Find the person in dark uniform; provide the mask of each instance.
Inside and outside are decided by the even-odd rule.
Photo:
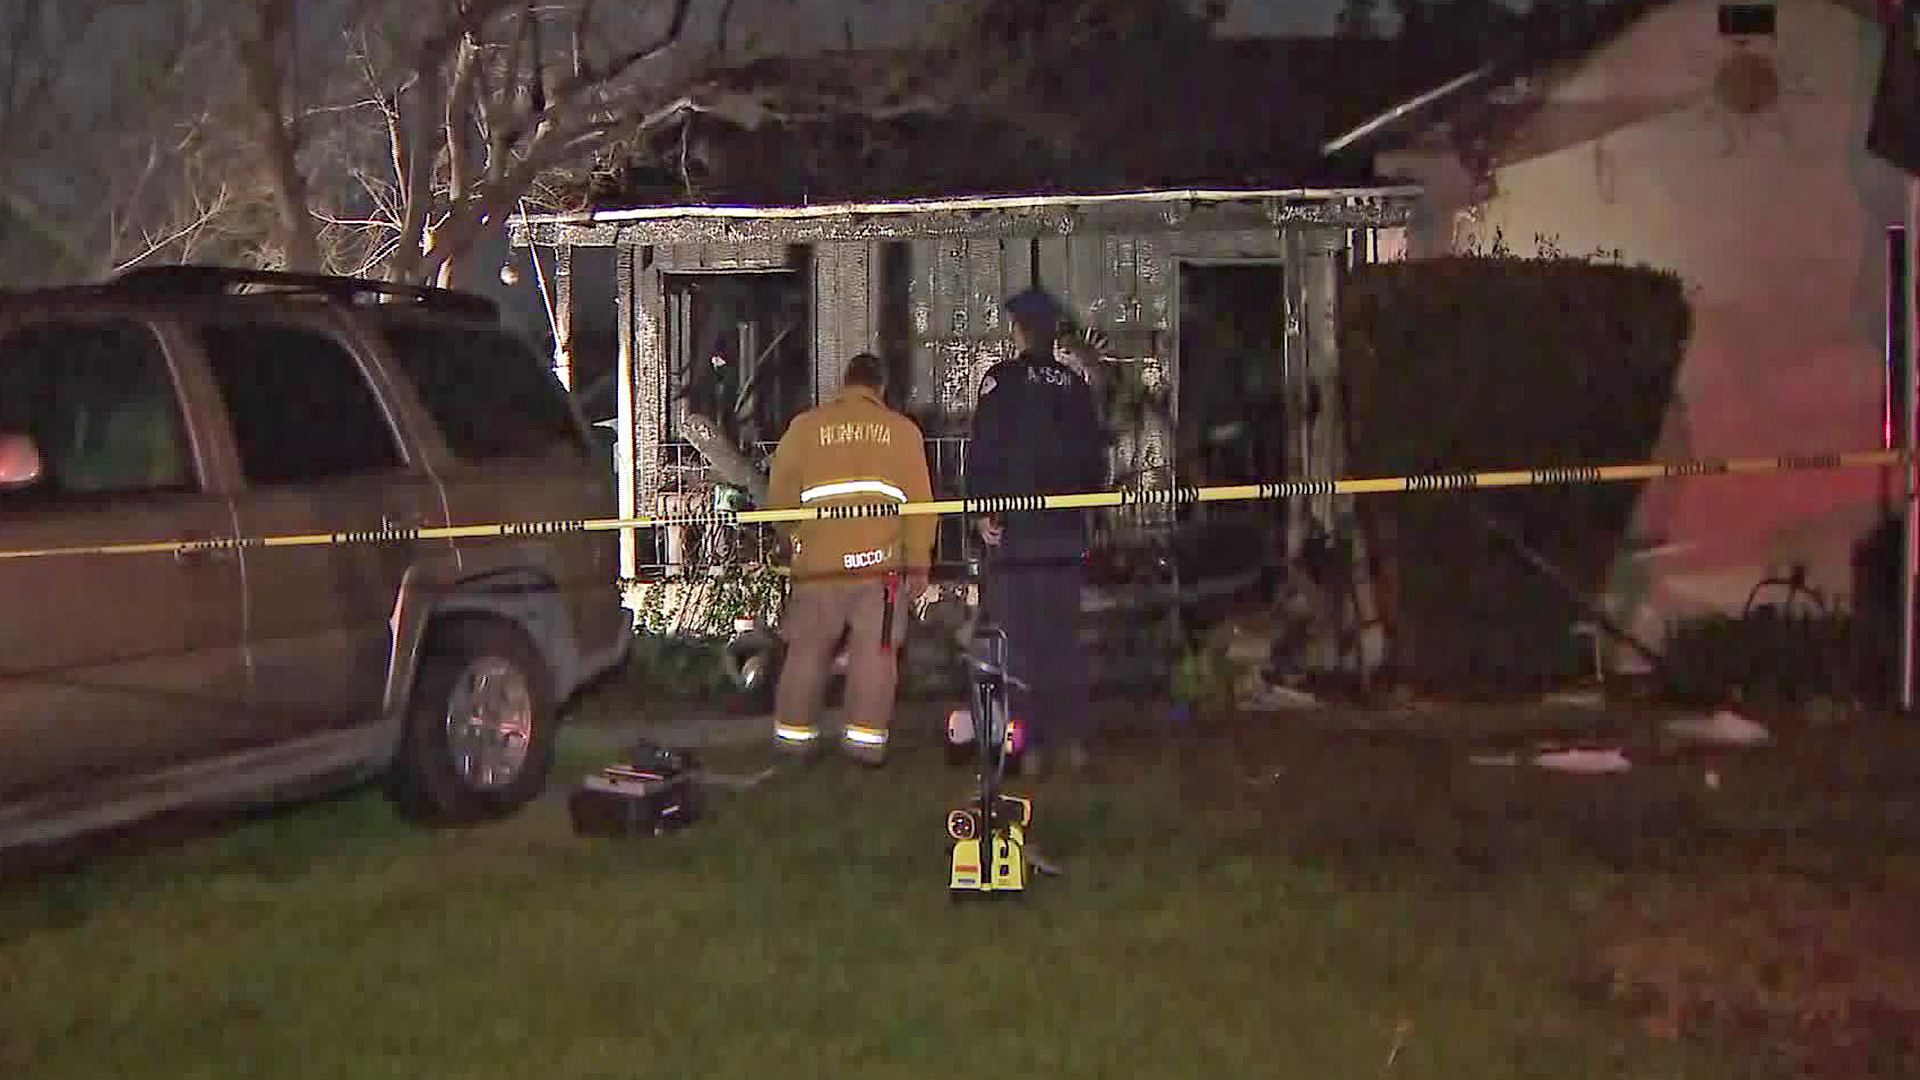
[[[1031,688],[1012,692],[1012,715],[1028,729],[1020,766],[1027,775],[1038,775],[1043,759],[1061,750],[1075,772],[1086,765],[1087,663],[1080,642],[1080,613],[1088,535],[1086,511],[1051,509],[982,516],[975,526],[986,547],[981,584],[982,617],[1005,630],[1013,672]],[[1017,356],[990,368],[981,382],[965,472],[969,497],[1078,493],[1102,490],[1107,478],[1106,439],[1091,386],[1082,376],[1055,358],[1054,350],[1063,308],[1046,292],[1030,289],[1006,301]]]

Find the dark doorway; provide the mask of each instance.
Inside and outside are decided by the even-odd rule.
[[[1181,485],[1226,485],[1255,483],[1283,478],[1287,459],[1283,372],[1284,270],[1278,263],[1184,264],[1180,267],[1176,467]]]
[[[813,367],[810,274],[784,270],[764,272],[666,274],[666,339],[669,392],[684,399],[694,412],[718,419],[737,445],[776,442],[794,417],[816,402]],[[677,438],[677,408],[670,402],[666,428],[669,438]]]
[[[1180,485],[1209,486],[1253,484],[1283,478],[1287,462],[1283,352],[1285,277],[1281,264],[1250,263],[1181,265],[1179,281],[1179,343],[1175,428],[1177,433],[1176,478]],[[1287,504],[1273,500],[1193,504],[1180,507],[1173,551],[1182,579],[1212,598],[1186,610],[1183,617],[1200,626],[1238,604],[1262,595],[1283,543]]]

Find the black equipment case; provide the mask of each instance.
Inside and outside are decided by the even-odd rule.
[[[580,836],[605,837],[655,836],[691,823],[700,815],[699,792],[695,782],[696,762],[691,754],[643,742],[636,747],[629,762],[612,765],[584,778],[569,798],[569,809],[574,831]]]

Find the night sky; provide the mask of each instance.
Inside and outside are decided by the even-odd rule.
[[[879,45],[907,39],[928,24],[928,0],[738,0],[732,22],[737,29],[759,20],[770,29],[778,25],[783,37],[800,47],[843,44],[849,24],[859,45]],[[1342,0],[1231,0],[1229,15],[1222,29],[1231,35],[1287,35],[1331,33]],[[1391,4],[1383,0],[1377,7],[1391,30]],[[1528,7],[1528,0],[1507,0],[1510,6]]]

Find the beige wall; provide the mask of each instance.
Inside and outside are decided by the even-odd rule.
[[[1829,0],[1781,0],[1775,39],[1746,46],[1774,61],[1782,90],[1777,104],[1752,116],[1735,115],[1713,90],[1716,71],[1738,46],[1718,33],[1716,2],[1685,0],[1650,15],[1550,91],[1535,124],[1516,141],[1543,152],[1498,166],[1489,199],[1470,207],[1468,179],[1456,161],[1427,153],[1381,162],[1429,185],[1429,201],[1410,238],[1413,255],[1489,246],[1497,230],[1515,254],[1534,254],[1537,235],[1572,255],[1618,250],[1622,260],[1672,269],[1688,282],[1696,326],[1659,452],[1663,456],[1776,454],[1878,448],[1880,435],[1885,226],[1903,221],[1902,177],[1862,149],[1882,46],[1879,28]],[[1804,559],[1823,588],[1847,590],[1850,546],[1874,520],[1882,477],[1869,471],[1667,481],[1650,488],[1639,515],[1642,536],[1671,546],[1669,555],[1643,562],[1654,582],[1652,602],[1638,619],[1651,632],[1669,617],[1706,607],[1737,607],[1762,573]]]

